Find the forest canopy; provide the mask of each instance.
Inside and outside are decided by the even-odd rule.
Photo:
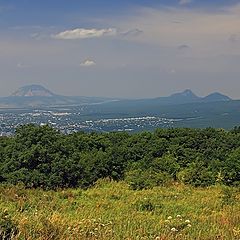
[[[98,133],[89,133],[81,132],[65,135],[49,126],[40,126],[29,124],[18,128],[14,136],[10,137],[0,137],[0,182],[4,184],[23,184],[27,187],[50,189],[73,187],[86,188],[93,185],[98,179],[107,178],[118,181],[123,180],[127,181],[131,188],[136,189],[150,188],[156,186],[169,184],[177,182],[201,187],[219,184],[235,186],[240,184],[240,128],[237,127],[230,131],[210,128],[202,129],[189,129],[185,128],[167,129],[158,129],[153,132],[144,132],[132,134],[124,132]]]

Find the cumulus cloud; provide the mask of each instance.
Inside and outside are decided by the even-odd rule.
[[[81,67],[89,67],[97,65],[96,64],[96,62],[92,60],[88,59],[86,60],[81,63],[80,64]]]
[[[180,0],[179,3],[180,5],[184,5],[192,3],[192,0]]]
[[[96,28],[91,29],[79,28],[75,28],[77,29],[68,30],[58,33],[55,35],[53,35],[53,38],[57,39],[70,40],[83,39],[92,38],[96,38],[108,36],[114,36],[117,34],[117,30],[113,28],[103,29],[94,29]]]

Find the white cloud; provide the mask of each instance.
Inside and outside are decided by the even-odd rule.
[[[71,30],[67,30],[59,33],[55,35],[53,35],[53,38],[58,39],[69,40],[80,39],[93,38],[97,38],[107,36],[114,36],[117,34],[117,30],[113,28],[103,29],[94,29],[96,28],[91,29],[78,28]]]
[[[192,0],[180,0],[179,3],[180,5],[184,5],[192,3]]]
[[[96,62],[92,60],[88,59],[84,61],[79,65],[82,67],[89,67],[97,65],[96,64]]]

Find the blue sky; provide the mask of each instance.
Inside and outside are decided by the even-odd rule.
[[[47,26],[52,24],[57,25],[65,25],[74,24],[74,19],[71,19],[71,16],[80,15],[80,14],[87,18],[96,16],[100,17],[109,16],[123,15],[129,12],[133,9],[142,6],[155,8],[154,7],[160,8],[165,6],[174,7],[197,8],[210,9],[214,10],[224,6],[230,6],[238,3],[238,0],[197,0],[186,2],[186,4],[180,4],[181,0],[103,0],[90,0],[86,1],[78,0],[21,0],[0,0],[0,5],[3,10],[1,12],[1,23],[5,26],[12,26],[20,24],[27,25],[43,25]]]
[[[60,94],[73,95],[120,97],[134,98],[163,96],[189,88],[202,96],[214,91],[220,91],[236,98],[240,98],[239,90],[240,84],[239,78],[240,74],[240,1],[230,0],[123,0],[90,0],[86,1],[76,0],[0,0],[0,62],[1,82],[0,96],[8,95],[20,86],[34,83],[41,84]]]

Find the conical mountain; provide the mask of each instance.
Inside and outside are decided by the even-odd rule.
[[[56,106],[73,106],[93,104],[98,103],[102,103],[106,101],[112,101],[112,99],[96,97],[73,96],[64,96],[55,94],[41,85],[34,84],[32,85],[28,85],[20,88],[8,97],[0,98],[0,108],[32,108]]]
[[[40,85],[28,85],[20,88],[11,95],[11,96],[16,97],[52,97],[57,96],[49,90],[44,87]]]
[[[216,93],[212,93],[202,99],[205,102],[213,102],[224,101],[228,101],[232,100],[231,98],[218,92],[214,92]]]
[[[189,89],[184,90],[183,92],[172,94],[169,98],[175,101],[186,102],[192,102],[199,101],[200,99],[200,97],[199,97],[195,94]]]

